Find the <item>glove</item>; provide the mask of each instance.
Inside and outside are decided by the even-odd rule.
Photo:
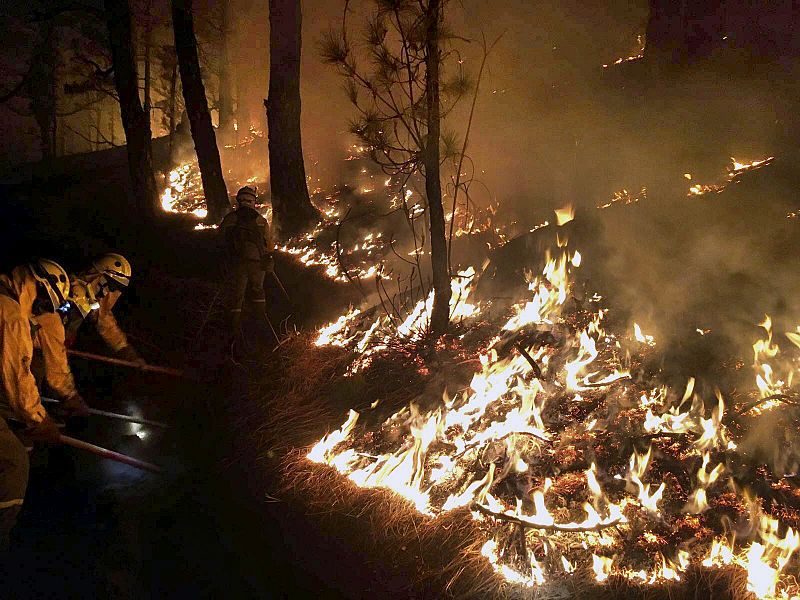
[[[76,417],[85,417],[89,415],[90,408],[79,394],[75,394],[61,401],[59,407],[65,418]]]
[[[128,345],[122,348],[116,352],[116,357],[120,359],[135,363],[138,365],[145,365],[146,361],[140,356],[132,346]]]
[[[275,263],[273,255],[271,254],[266,254],[261,258],[260,263],[261,270],[266,273],[270,273],[274,272]]]
[[[36,443],[51,445],[56,445],[61,443],[60,439],[61,435],[58,427],[51,417],[47,416],[40,422],[32,424],[22,432],[23,436]]]

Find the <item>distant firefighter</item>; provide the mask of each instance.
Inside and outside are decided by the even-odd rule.
[[[7,544],[9,534],[22,504],[27,484],[29,466],[27,453],[22,443],[8,427],[5,418],[11,418],[24,424],[23,437],[36,442],[59,443],[60,435],[57,425],[47,414],[42,404],[35,379],[30,369],[33,350],[32,331],[34,327],[34,317],[53,313],[64,306],[70,290],[69,278],[63,268],[53,261],[42,259],[13,269],[10,273],[0,275],[0,415],[0,509],[0,546]]]
[[[67,358],[66,346],[71,345],[81,324],[86,320],[94,325],[100,335],[117,358],[143,364],[144,361],[130,344],[115,319],[112,310],[123,290],[129,285],[133,270],[128,260],[119,254],[109,253],[94,261],[91,268],[73,279],[72,291],[69,297],[70,309],[63,318],[56,314],[40,315],[36,320],[40,327],[36,334],[37,346],[41,349],[44,362],[45,380],[50,388],[62,401],[58,408],[67,416],[85,416],[89,409],[77,390]]]
[[[226,283],[228,290],[227,304],[230,315],[231,344],[241,335],[242,313],[245,300],[249,297],[257,313],[269,324],[266,312],[266,300],[264,288],[265,274],[274,271],[273,244],[268,221],[255,210],[257,191],[249,185],[239,189],[236,197],[237,208],[225,217],[220,226],[220,234],[224,245],[228,278]]]

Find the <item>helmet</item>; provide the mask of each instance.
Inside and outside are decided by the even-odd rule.
[[[248,186],[244,186],[237,192],[236,199],[238,204],[255,205],[257,198],[257,191],[254,187]]]
[[[92,263],[95,270],[99,273],[126,287],[129,285],[132,274],[132,269],[128,260],[120,254],[114,253],[109,253],[97,259]]]
[[[78,310],[84,319],[90,311],[99,308],[99,306],[92,289],[90,285],[84,281],[79,279],[74,279],[72,282],[69,298],[70,303],[74,305]]]
[[[28,264],[31,272],[36,281],[42,286],[47,293],[53,305],[53,309],[57,310],[65,304],[70,292],[70,283],[69,278],[65,270],[57,263],[48,259],[39,259]]]

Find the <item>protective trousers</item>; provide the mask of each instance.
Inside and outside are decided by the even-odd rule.
[[[29,470],[29,463],[27,451],[15,434],[10,430],[4,419],[0,418],[0,551],[5,550],[8,546],[10,535],[22,505],[27,486]]]
[[[232,335],[238,335],[240,331],[243,305],[247,298],[253,303],[256,312],[260,315],[265,315],[266,307],[266,301],[264,289],[264,283],[265,273],[262,269],[260,261],[248,260],[232,264],[230,268],[230,275],[228,283],[228,307],[230,314]]]

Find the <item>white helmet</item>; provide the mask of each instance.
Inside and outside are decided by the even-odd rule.
[[[132,274],[132,269],[128,260],[120,254],[114,253],[110,253],[100,257],[92,263],[95,270],[99,273],[126,287],[129,285]]]
[[[69,298],[70,303],[76,307],[84,319],[90,311],[99,308],[99,304],[96,299],[92,289],[90,285],[84,281],[79,279],[74,279],[71,284],[71,288]]]
[[[66,271],[57,263],[48,259],[40,259],[32,262],[28,265],[31,272],[36,281],[41,284],[44,289],[47,293],[53,305],[53,309],[57,310],[65,304],[70,292],[70,282]]]

